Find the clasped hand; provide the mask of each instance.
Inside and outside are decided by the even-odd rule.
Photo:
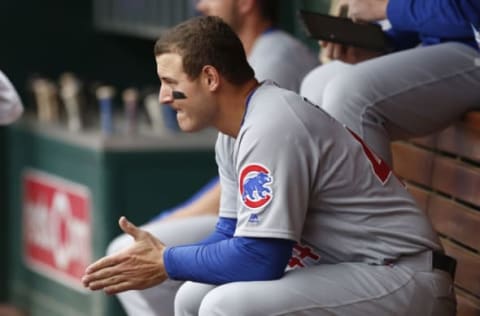
[[[124,217],[119,218],[119,226],[125,233],[133,237],[135,241],[133,245],[115,254],[100,259],[88,267],[82,280],[84,286],[92,290],[102,290],[108,294],[115,294],[129,290],[138,290],[145,289],[160,284],[168,278],[163,261],[164,244],[149,233],[137,227]]]

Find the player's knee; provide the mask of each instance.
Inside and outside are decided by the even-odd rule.
[[[318,105],[322,104],[323,92],[326,83],[319,81],[319,74],[321,67],[314,69],[305,76],[301,83],[300,90],[300,95],[308,99],[312,102]]]
[[[249,297],[250,293],[247,293],[240,288],[231,285],[227,285],[218,287],[209,292],[203,299],[200,306],[198,316],[220,316],[233,315],[241,316],[258,315],[258,308],[251,310],[252,306]]]
[[[243,315],[238,313],[236,304],[235,300],[231,300],[220,292],[216,291],[212,291],[212,292],[205,296],[201,303],[198,315],[201,316],[216,316],[233,314],[238,315]]]
[[[374,102],[374,98],[371,92],[372,87],[367,73],[358,71],[355,67],[350,67],[339,74],[330,82],[326,85],[323,98],[322,108],[341,123],[355,130],[361,122],[361,120],[367,110]]]
[[[182,316],[189,316],[198,315],[199,308],[202,301],[205,295],[213,286],[192,282],[185,282],[178,290],[175,297],[174,303],[175,315]]]
[[[175,316],[176,315],[181,315],[179,316],[190,315],[194,315],[194,309],[191,303],[192,303],[190,299],[188,297],[186,289],[185,291],[185,286],[187,286],[188,282],[187,282],[182,286],[180,287],[175,296],[174,303]]]
[[[321,106],[323,101],[323,95],[325,88],[337,75],[341,73],[352,66],[338,61],[333,61],[326,64],[317,67],[311,71],[306,75],[302,81],[300,89],[300,94],[308,99],[312,102],[316,104]]]

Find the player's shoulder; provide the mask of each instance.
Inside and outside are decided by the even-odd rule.
[[[257,130],[270,130],[279,132],[287,128],[292,128],[296,125],[303,125],[298,118],[298,112],[310,111],[306,107],[310,107],[300,95],[290,90],[279,87],[274,82],[267,80],[258,88],[252,96],[248,105],[244,124]]]
[[[299,54],[308,55],[315,57],[315,55],[310,49],[307,45],[300,40],[289,33],[282,30],[277,29],[266,33],[260,36],[255,43],[254,50],[256,49],[259,51],[264,51],[268,52],[271,57],[273,55],[278,56],[287,55],[293,58],[299,58]],[[275,49],[275,54],[272,54],[272,49]]]
[[[279,110],[291,103],[301,102],[302,98],[295,92],[285,88],[281,87],[275,82],[272,80],[264,80],[252,96],[251,101],[261,103],[263,105],[255,108],[261,109],[265,109],[271,106],[275,107]]]
[[[318,127],[329,125],[339,125],[343,129],[345,129],[341,125],[319,106],[296,92],[280,87],[273,82],[268,80],[263,83],[256,96],[255,102],[260,103],[260,106],[256,106],[256,111],[265,113],[264,116],[270,115],[270,120],[274,122],[276,118],[283,119],[289,122],[295,122],[303,126],[310,125],[310,124],[305,123],[310,121]]]
[[[299,40],[284,31],[279,30],[275,30],[261,36],[257,40],[248,58],[249,62],[253,67],[258,78],[263,79],[269,78],[274,80],[284,87],[298,91],[301,80],[307,72],[316,67],[319,63],[318,59],[312,50]]]
[[[271,43],[275,43],[281,46],[281,47],[286,46],[286,47],[293,46],[305,46],[302,42],[291,34],[283,30],[279,29],[273,29],[272,31],[266,32],[259,37],[259,40],[262,41]]]

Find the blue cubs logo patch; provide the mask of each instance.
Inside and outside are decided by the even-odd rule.
[[[243,204],[248,207],[253,209],[262,207],[269,203],[273,197],[271,188],[269,186],[273,181],[270,171],[265,167],[259,164],[249,164],[242,169],[240,173],[239,184],[240,193],[241,195]]]

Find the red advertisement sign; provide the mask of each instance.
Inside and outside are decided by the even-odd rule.
[[[23,246],[24,258],[28,267],[59,282],[79,290],[83,291],[81,280],[86,267],[90,264],[92,255],[91,242],[91,205],[89,189],[85,186],[39,171],[29,170],[24,173],[23,182],[24,187],[23,206]]]

